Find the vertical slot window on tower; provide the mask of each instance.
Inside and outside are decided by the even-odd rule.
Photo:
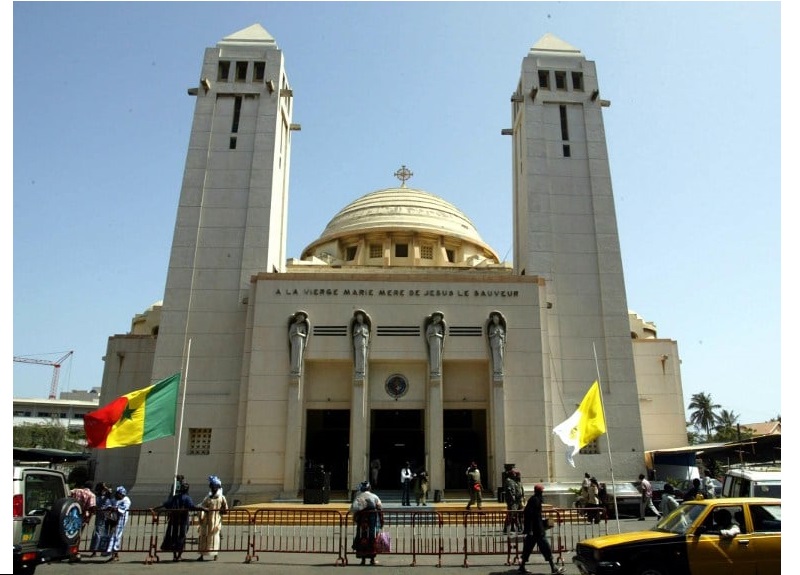
[[[562,71],[555,71],[555,85],[557,90],[566,90],[566,72]]]
[[[237,133],[238,131],[239,123],[241,114],[242,98],[240,95],[235,97],[231,133]]]
[[[572,80],[572,87],[573,91],[584,91],[583,80],[583,76],[582,72],[573,71],[571,74]]]
[[[230,67],[230,61],[219,61],[218,68],[218,75],[217,80],[221,82],[226,82],[228,79]]]
[[[542,89],[549,89],[549,70],[538,70],[539,87]]]
[[[229,144],[229,149],[233,150],[236,149],[237,143],[237,137],[233,136],[235,137],[230,137]]]
[[[260,82],[264,81],[265,75],[265,62],[261,61],[255,61],[254,64],[253,78],[253,82]]]
[[[242,82],[246,81],[248,66],[248,62],[236,62],[236,82]]]
[[[562,146],[563,156],[566,157],[571,157],[571,151],[570,146],[567,142],[569,141],[569,134],[567,118],[567,105],[560,105],[559,110],[561,130],[561,134],[563,142]]]

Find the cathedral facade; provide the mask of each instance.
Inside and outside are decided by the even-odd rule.
[[[596,68],[579,50],[551,35],[544,35],[523,58],[520,78],[512,93],[510,135],[513,140],[514,262],[503,262],[463,212],[431,191],[414,188],[411,170],[401,165],[391,186],[369,191],[335,213],[319,237],[294,258],[286,255],[293,94],[280,50],[270,33],[257,24],[226,37],[206,50],[198,86],[190,90],[196,102],[163,302],[134,319],[131,333],[109,338],[101,403],[180,371],[182,375],[181,429],[175,437],[97,453],[99,477],[132,485],[138,501],[160,501],[176,467],[193,484],[212,474],[222,477],[226,495],[246,503],[298,496],[309,469],[325,469],[332,489],[348,491],[370,476],[370,462],[381,461],[376,488],[396,489],[404,462],[428,472],[432,494],[464,493],[466,467],[476,461],[490,490],[499,486],[504,463],[513,463],[528,481],[571,482],[583,477],[584,468],[571,468],[552,429],[572,413],[595,379],[600,380],[611,444],[601,438],[581,454],[581,465],[594,470],[608,469],[611,456],[617,478],[634,478],[644,470],[645,431],[641,413],[655,413],[649,449],[686,444],[677,347],[628,311],[607,152]],[[652,342],[645,359],[636,358],[634,337]],[[655,409],[642,403],[644,385],[658,393]]]

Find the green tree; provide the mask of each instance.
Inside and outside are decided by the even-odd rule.
[[[717,423],[715,427],[716,432],[715,439],[718,441],[736,441],[739,437],[737,427],[739,416],[733,410],[722,409],[717,417]]]
[[[13,439],[15,447],[54,449],[59,449],[73,451],[83,451],[85,443],[85,435],[83,431],[69,430],[58,422],[54,421],[46,424],[33,424],[27,423],[13,427]]]
[[[691,422],[686,422],[687,432],[687,445],[695,445],[700,443],[698,433],[687,428],[694,426]]]
[[[716,412],[721,406],[713,402],[711,395],[702,392],[693,395],[688,407],[691,411],[690,418],[690,422],[694,425],[696,429],[705,431],[706,441],[711,440],[711,430],[715,425],[718,419]]]

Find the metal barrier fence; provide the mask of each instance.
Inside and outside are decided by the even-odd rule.
[[[434,557],[441,568],[445,556],[459,557],[464,567],[469,567],[470,556],[503,556],[505,565],[519,564],[524,536],[512,526],[522,525],[522,511],[410,511],[389,509],[382,512],[384,528],[390,533],[392,545],[388,555],[410,557],[410,566],[416,566],[420,556]],[[356,530],[352,515],[344,511],[311,509],[262,509],[233,509],[224,514],[218,553],[241,553],[245,563],[259,560],[261,555],[291,553],[332,555],[335,565],[345,566],[355,554],[352,545]],[[120,541],[119,553],[143,553],[145,565],[160,561],[163,554],[171,555],[171,551],[161,551],[170,511],[131,510]],[[607,517],[601,514],[599,523],[589,520],[582,510],[568,508],[545,508],[543,515],[552,520],[554,527],[546,532],[556,562],[563,564],[562,554],[573,550],[580,540],[608,533]],[[184,554],[199,553],[199,524],[195,513],[191,512]],[[80,548],[82,553],[92,552],[90,545],[95,522],[94,517],[82,533]]]

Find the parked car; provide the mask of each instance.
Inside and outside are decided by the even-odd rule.
[[[776,470],[758,470],[743,468],[729,469],[724,478],[724,482],[722,486],[722,497],[781,497],[781,472]]]
[[[657,509],[660,506],[664,490],[664,486],[669,482],[663,481],[654,481],[651,481],[651,483],[653,494],[653,502]],[[673,486],[673,495],[679,502],[683,500],[684,490],[680,487]]]
[[[18,575],[32,575],[40,563],[71,558],[77,556],[82,524],[80,503],[70,497],[64,474],[59,471],[42,467],[14,465],[13,473],[13,574]]]
[[[606,485],[606,494],[605,503],[608,517],[616,517],[614,497],[616,496],[616,504],[620,517],[625,516],[638,516],[640,507],[641,495],[634,483],[628,482],[622,482],[612,485],[609,481]]]
[[[779,575],[781,570],[781,503],[779,499],[761,498],[716,498],[685,502],[660,521],[650,530],[602,536],[578,542],[573,560],[582,575],[608,574],[633,575],[708,575],[742,573],[757,573],[761,575]],[[730,539],[720,535],[720,526],[715,523],[715,509],[726,509],[739,527],[741,533]]]

